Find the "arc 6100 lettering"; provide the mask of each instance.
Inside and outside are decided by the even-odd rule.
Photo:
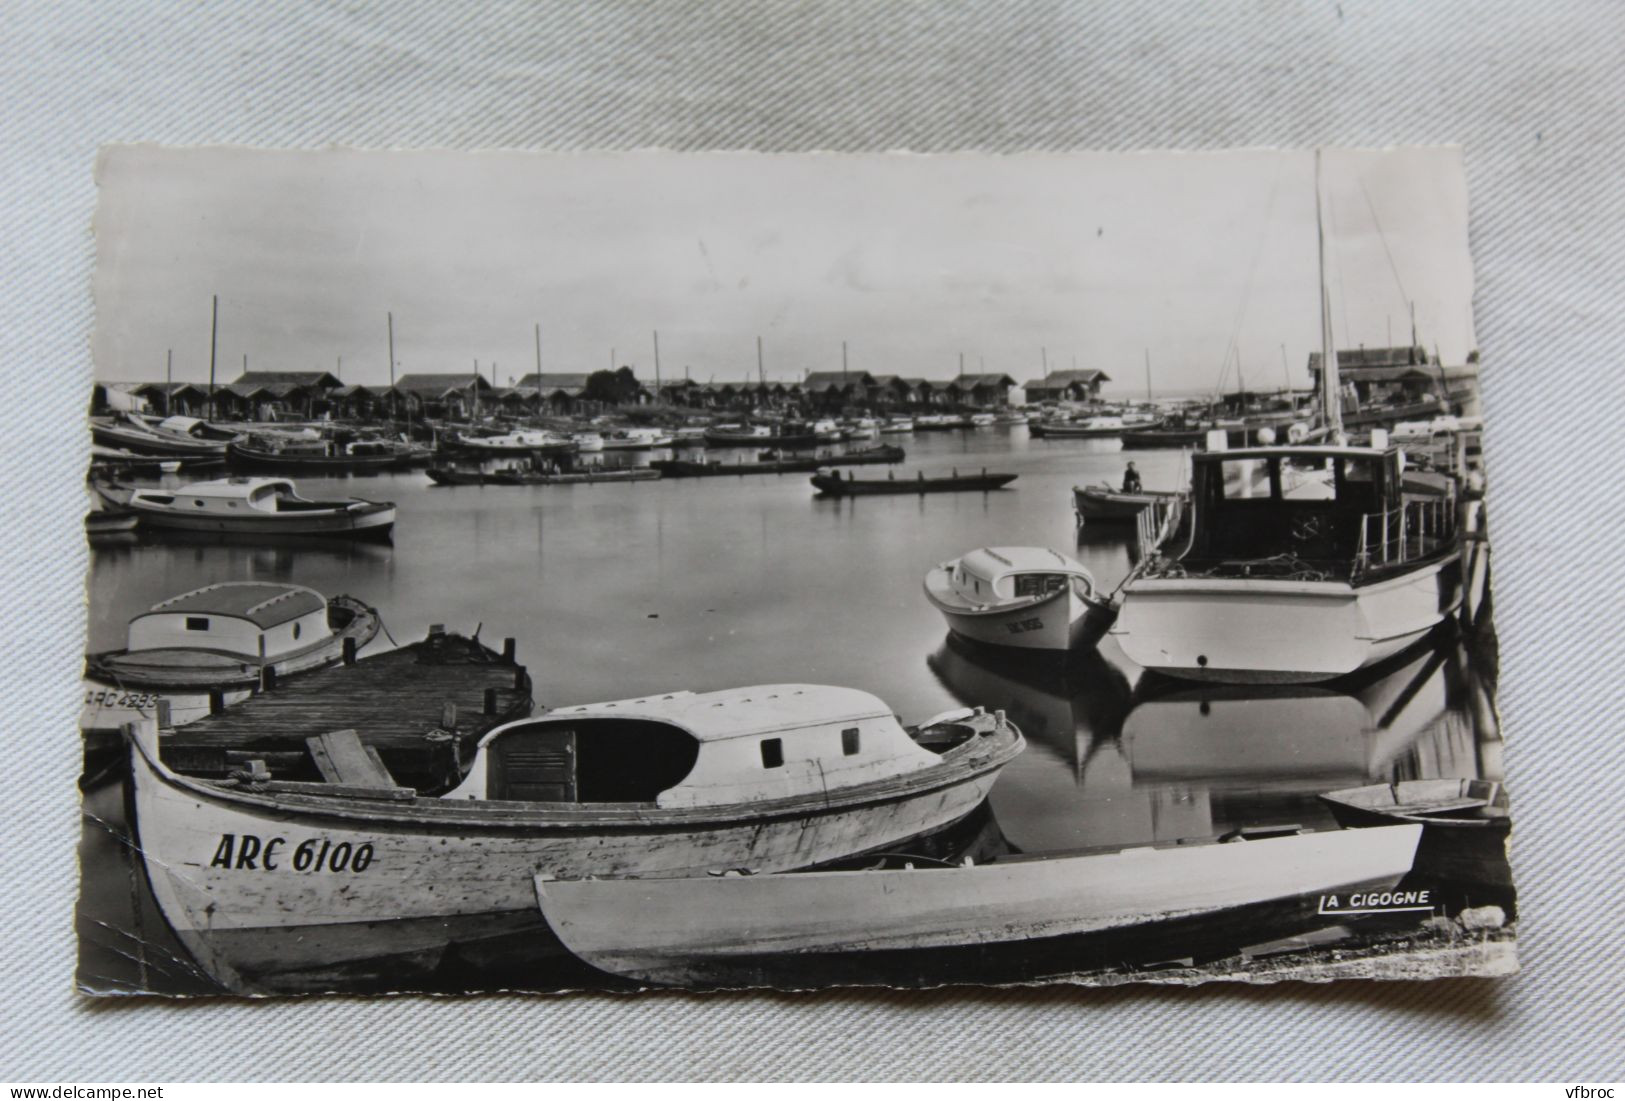
[[[353,843],[348,841],[333,843],[330,838],[308,838],[294,843],[284,837],[262,838],[256,835],[237,835],[222,834],[209,866],[231,870],[321,872],[363,874],[374,860],[374,845],[370,842]]]

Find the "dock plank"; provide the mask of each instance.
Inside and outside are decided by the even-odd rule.
[[[533,703],[527,670],[480,643],[455,634],[431,633],[430,637],[395,650],[305,674],[208,717],[165,733],[160,744],[164,761],[177,770],[194,776],[223,777],[253,758],[265,760],[278,780],[317,781],[323,778],[305,742],[342,728],[354,730],[361,745],[374,751],[397,782],[425,791],[443,790],[457,781],[480,738],[495,725],[530,715]],[[441,726],[446,716],[454,716],[452,730]]]

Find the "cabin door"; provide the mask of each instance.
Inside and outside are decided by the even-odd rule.
[[[546,728],[512,733],[495,740],[495,774],[487,780],[492,798],[508,800],[573,803],[577,801],[576,764],[576,731],[566,728]]]

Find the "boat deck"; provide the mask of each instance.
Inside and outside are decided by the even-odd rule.
[[[206,778],[222,778],[254,759],[264,760],[278,780],[320,780],[305,743],[308,738],[337,729],[354,729],[364,745],[374,747],[398,783],[432,793],[454,785],[483,735],[498,724],[530,715],[533,705],[529,675],[507,647],[502,654],[464,636],[432,630],[426,639],[389,652],[305,674],[161,737],[162,761],[180,773]]]

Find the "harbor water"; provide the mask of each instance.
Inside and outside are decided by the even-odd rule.
[[[512,636],[540,707],[763,683],[804,682],[853,686],[879,695],[908,723],[969,704],[1005,710],[1027,736],[1029,748],[1000,776],[990,806],[1004,845],[1029,854],[1201,840],[1268,827],[1334,828],[1318,793],[1379,782],[1440,777],[1500,778],[1500,746],[1483,659],[1451,628],[1349,683],[1287,688],[1196,686],[1141,673],[1108,639],[1095,651],[1056,662],[976,648],[951,638],[920,587],[929,568],[979,546],[1040,545],[1074,555],[1109,592],[1131,568],[1133,527],[1076,528],[1072,486],[1118,482],[1131,459],[1149,489],[1176,489],[1187,461],[1181,451],[1122,451],[1117,440],[1030,439],[1023,425],[886,437],[909,451],[905,464],[854,468],[858,479],[998,471],[1020,475],[1009,489],[987,493],[819,498],[803,474],[553,486],[434,486],[422,470],[348,479],[300,479],[304,497],[356,496],[398,503],[393,543],[198,543],[148,538],[96,548],[91,555],[89,651],[121,648],[128,620],[157,601],[215,581],[293,581],[331,596],[345,592],[377,607],[393,640],[413,642],[436,623],[497,645]],[[81,979],[107,989],[186,984],[181,961],[160,981],[151,974],[174,948],[121,849],[93,816],[86,824]],[[1455,905],[1510,904],[1510,893],[1490,883],[1453,884]],[[123,805],[119,783],[89,792],[91,814],[112,823]],[[644,462],[650,453],[620,454],[611,463]],[[131,937],[144,937],[155,951],[131,952]]]

